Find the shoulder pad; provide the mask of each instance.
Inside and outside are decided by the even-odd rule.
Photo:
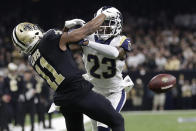
[[[131,40],[125,36],[122,36],[120,43],[120,47],[121,47],[126,51],[131,51]]]

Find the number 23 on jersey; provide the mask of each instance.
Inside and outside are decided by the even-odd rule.
[[[93,62],[93,65],[90,70],[90,73],[93,77],[101,79],[100,78],[102,77],[106,79],[114,77],[116,74],[116,61],[113,59],[108,58],[104,57],[101,61],[102,62],[99,62],[99,58],[96,55],[88,54],[87,59],[88,62]],[[107,70],[100,73],[101,74],[96,73],[96,72],[100,67],[102,64],[107,66]]]

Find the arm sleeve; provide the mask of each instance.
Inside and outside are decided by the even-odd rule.
[[[117,58],[119,56],[119,52],[117,48],[110,45],[106,45],[97,43],[92,41],[89,41],[89,42],[88,46],[97,51],[101,54],[105,55],[111,58]]]

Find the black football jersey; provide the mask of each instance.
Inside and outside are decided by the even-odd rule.
[[[72,90],[74,83],[76,83],[82,80],[84,80],[82,76],[82,72],[78,69],[77,65],[73,59],[71,51],[68,48],[66,51],[62,51],[59,46],[59,43],[61,35],[57,30],[52,29],[48,31],[47,31],[44,36],[41,40],[40,42],[34,50],[29,58],[29,60],[31,64],[37,73],[44,79],[45,79],[48,85],[55,90],[58,90],[62,88],[67,91]]]
[[[17,102],[18,100],[19,95],[22,94],[23,94],[24,90],[24,82],[22,77],[20,76],[13,77],[13,78],[12,80],[11,75],[9,75],[4,79],[3,88],[3,93],[6,94],[10,95],[12,97],[11,101]]]
[[[34,100],[35,96],[35,95],[30,93],[30,94],[28,93],[32,91],[29,91],[33,89],[35,90],[36,83],[35,79],[31,78],[33,79],[31,79],[28,81],[24,80],[24,93],[26,100],[26,101],[30,101]]]

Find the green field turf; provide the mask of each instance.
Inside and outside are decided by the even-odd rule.
[[[155,112],[124,112],[122,113],[125,119],[125,131],[196,131],[196,122],[188,122],[178,123],[178,119],[179,117],[186,118],[196,118],[196,111],[192,110],[193,111],[173,111]],[[90,124],[88,122],[87,126],[88,130],[85,131],[92,131],[88,128],[90,128]]]

